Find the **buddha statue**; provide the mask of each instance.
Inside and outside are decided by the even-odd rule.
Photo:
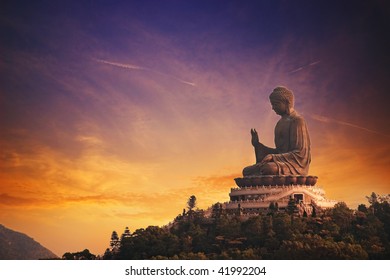
[[[249,176],[276,175],[307,175],[311,159],[310,148],[310,139],[306,123],[303,117],[298,114],[294,109],[294,97],[293,92],[285,87],[279,86],[273,90],[269,97],[272,108],[281,118],[277,123],[275,128],[274,135],[275,148],[268,147],[261,143],[256,129],[251,129],[251,141],[255,151],[256,160],[256,164],[244,168],[243,173],[244,177]]]

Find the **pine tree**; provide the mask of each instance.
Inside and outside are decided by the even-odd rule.
[[[286,210],[290,215],[294,214],[298,212],[298,208],[297,208],[295,199],[291,196],[288,202],[288,204]]]
[[[110,247],[111,247],[111,251],[115,253],[119,251],[120,245],[120,241],[118,235],[116,231],[113,231],[111,236]]]
[[[187,206],[188,210],[191,211],[196,207],[196,197],[197,196],[193,195],[188,199]]]
[[[131,237],[131,233],[128,227],[126,227],[124,232],[121,237],[121,240],[123,240],[123,239]]]
[[[316,207],[312,206],[312,212],[311,217],[315,218],[317,215],[316,211]]]

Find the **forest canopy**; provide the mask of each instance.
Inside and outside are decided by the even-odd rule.
[[[380,196],[374,193],[367,197],[369,205],[360,204],[356,210],[349,209],[344,202],[337,203],[333,208],[320,211],[315,211],[310,215],[299,216],[292,208],[281,211],[271,204],[267,212],[259,215],[248,215],[227,213],[218,202],[206,211],[195,208],[196,196],[191,196],[187,203],[187,208],[168,225],[162,227],[154,226],[138,229],[131,233],[127,226],[120,238],[116,231],[111,234],[110,246],[103,255],[102,259],[304,259],[311,259],[315,260],[324,259],[390,259],[390,211],[389,196]]]

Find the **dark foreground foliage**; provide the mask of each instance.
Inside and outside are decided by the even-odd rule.
[[[87,249],[84,250],[79,252],[72,253],[70,252],[63,253],[62,259],[67,260],[94,260],[98,258]]]
[[[305,217],[300,217],[293,213],[280,212],[273,210],[266,214],[253,216],[228,215],[218,205],[214,205],[211,215],[207,215],[201,210],[190,210],[177,217],[171,225],[162,227],[150,226],[145,229],[138,229],[131,234],[127,227],[120,239],[114,231],[110,245],[102,258],[107,259],[390,259],[390,206],[388,201],[370,201],[370,206],[361,205],[355,211],[348,208],[345,203],[339,203],[333,208],[313,216]]]

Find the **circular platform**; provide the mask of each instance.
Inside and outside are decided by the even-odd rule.
[[[318,177],[309,175],[310,176],[280,175],[265,175],[261,176],[251,176],[239,178],[234,179],[238,187],[245,187],[268,186],[275,186],[296,185],[302,185],[313,186],[317,183]]]

